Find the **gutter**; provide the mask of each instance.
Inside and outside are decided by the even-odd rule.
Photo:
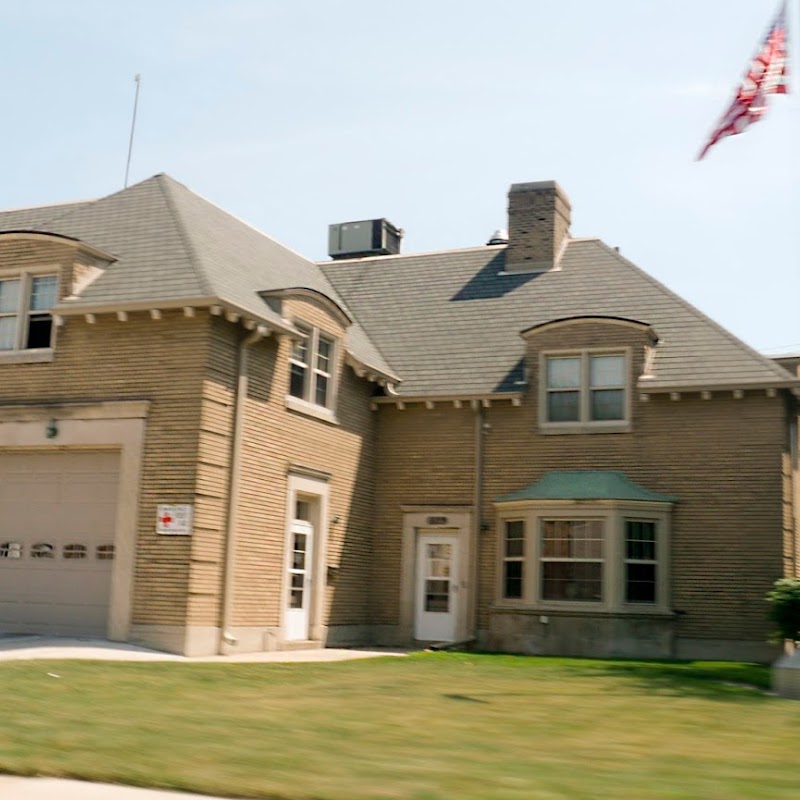
[[[471,639],[477,639],[479,623],[479,576],[480,538],[482,522],[482,500],[484,480],[484,439],[486,427],[484,409],[481,404],[476,404],[474,411],[474,470],[473,493],[473,509],[471,539],[471,547],[472,559],[470,581],[472,588],[472,634]]]
[[[237,379],[232,430],[231,453],[228,480],[228,500],[225,539],[223,588],[220,616],[220,627],[218,649],[219,655],[228,655],[230,646],[235,646],[238,642],[235,636],[230,632],[235,584],[236,528],[238,520],[238,503],[240,487],[240,470],[246,403],[249,382],[248,375],[249,348],[264,337],[269,335],[269,330],[262,324],[239,342],[238,356]]]

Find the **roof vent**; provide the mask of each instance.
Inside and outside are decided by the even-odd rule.
[[[507,245],[509,240],[508,230],[504,229],[497,229],[492,235],[488,241],[486,245]]]
[[[334,224],[329,226],[329,245],[328,252],[331,258],[336,259],[358,258],[382,255],[399,255],[403,231],[384,218],[380,219],[366,220]]]

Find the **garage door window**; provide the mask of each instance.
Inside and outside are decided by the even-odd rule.
[[[96,550],[96,556],[97,560],[113,560],[114,556],[114,545],[107,544],[109,545],[99,545]]]
[[[5,542],[0,544],[0,558],[7,559],[19,559],[22,554],[22,545],[18,542]]]
[[[68,544],[64,546],[63,553],[64,559],[75,560],[83,559],[87,558],[87,546],[80,544]]]
[[[55,558],[55,546],[48,543],[34,543],[31,548],[31,558],[47,559],[51,559]]]

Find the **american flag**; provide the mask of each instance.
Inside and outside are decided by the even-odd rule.
[[[753,59],[732,103],[721,119],[697,159],[702,159],[711,147],[724,137],[741,133],[751,124],[759,120],[766,111],[769,96],[773,94],[784,94],[788,92],[788,31],[786,17],[786,3],[784,2],[757,54]]]

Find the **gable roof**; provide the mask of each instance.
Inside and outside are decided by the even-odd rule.
[[[5,212],[0,212],[0,232],[21,229],[67,235],[115,255],[116,259],[78,298],[68,299],[61,305],[83,308],[183,300],[220,299],[280,330],[294,330],[259,296],[259,292],[301,286],[326,296],[353,316],[318,266],[197,195],[167,175],[161,174],[96,201]],[[394,377],[390,366],[357,322],[348,329],[346,345],[349,352],[359,362],[384,375]]]
[[[651,377],[640,382],[642,392],[714,387],[797,385],[797,381],[779,365],[750,348],[598,239],[570,240],[557,270],[541,273],[504,274],[505,246],[492,246],[405,256],[387,256],[322,263],[324,272],[383,353],[403,378],[400,396],[466,394],[518,391],[524,382],[522,330],[550,321],[579,316],[609,316],[638,320],[651,326],[659,338]]]
[[[497,498],[495,502],[499,503],[530,500],[613,500],[672,503],[677,502],[677,497],[656,493],[631,481],[623,472],[614,470],[582,470],[560,471],[555,470],[547,472],[537,481],[522,489]]]

